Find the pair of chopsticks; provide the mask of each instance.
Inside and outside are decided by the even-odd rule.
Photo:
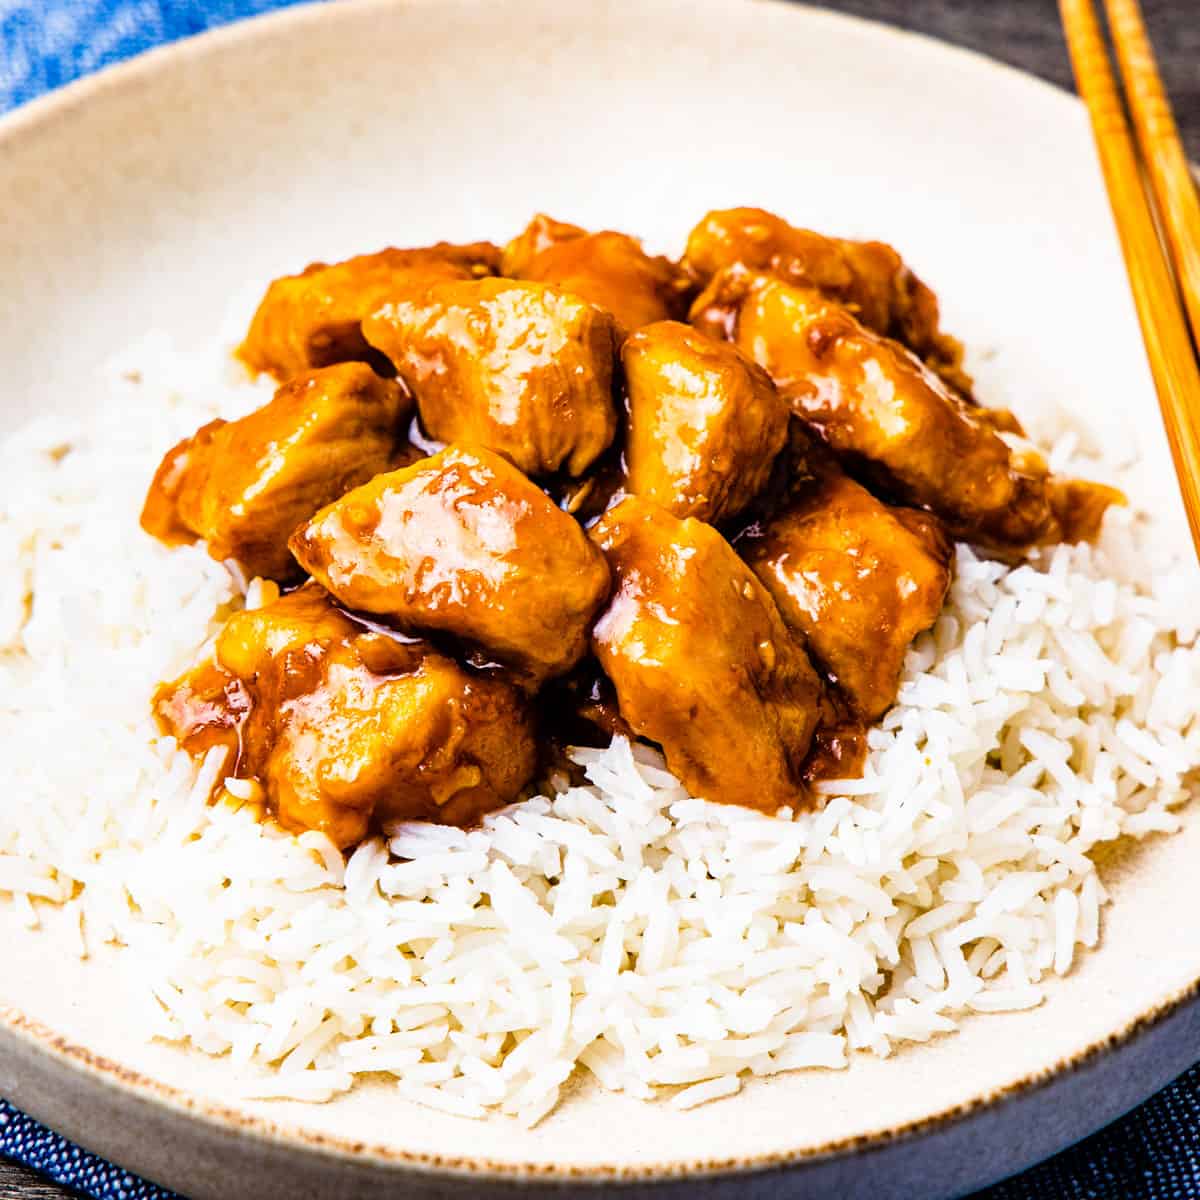
[[[1105,0],[1110,32],[1125,89],[1123,105],[1092,0],[1060,0],[1060,10],[1080,96],[1087,106],[1193,540],[1200,555],[1200,289],[1200,201],[1136,0]],[[1125,113],[1126,103],[1137,138],[1135,145]]]

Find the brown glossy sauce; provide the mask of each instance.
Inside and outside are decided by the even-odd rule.
[[[823,781],[860,778],[865,767],[868,750],[868,734],[870,726],[848,712],[843,701],[830,699],[831,694],[826,697],[827,716],[817,728],[803,768],[803,779],[808,788]]]
[[[577,519],[584,528],[589,528],[622,497],[626,471],[623,448],[615,443],[581,478],[560,476],[545,482],[544,490],[562,510]]]
[[[225,746],[229,752],[228,764],[233,774],[238,775],[242,757],[242,728],[251,708],[251,698],[242,682],[214,662],[194,669],[181,679],[160,684],[153,694],[152,710],[161,731],[175,737],[181,747],[194,757],[204,757],[214,746]]]
[[[1050,496],[1050,502],[1064,542],[1093,541],[1099,534],[1105,512],[1111,506],[1125,506],[1128,498],[1118,489],[1087,480],[1066,479],[1053,481]]]
[[[604,746],[614,735],[636,740],[636,736],[620,713],[614,687],[595,659],[589,656],[566,676],[551,682],[544,690],[539,700],[542,717],[542,727],[549,739],[563,748],[572,745]]]
[[[799,419],[794,417],[789,420],[787,441],[777,457],[766,484],[758,496],[734,519],[721,525],[720,530],[736,550],[744,540],[760,536],[772,517],[812,486],[832,464],[832,457],[826,446],[809,431]]]
[[[434,632],[419,636],[408,633],[382,618],[357,612],[332,600],[332,607],[357,627],[401,645],[414,646],[431,646],[446,657],[453,658],[474,673],[505,678],[516,683],[516,677],[510,667],[494,659],[482,648],[451,635]]]

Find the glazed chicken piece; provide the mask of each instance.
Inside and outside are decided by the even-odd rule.
[[[591,232],[538,214],[524,232],[504,248],[501,269],[506,276],[546,283],[589,301],[613,315],[620,338],[649,323],[685,315],[691,280],[673,263],[664,257],[646,255],[638,239],[613,231]]]
[[[775,600],[786,623],[803,638],[815,662],[838,684],[860,718],[876,721],[894,702],[907,648],[915,636],[935,623],[950,584],[953,547],[937,519],[928,513],[886,505],[834,467],[801,489],[786,508],[738,542],[737,548]]]
[[[234,559],[247,574],[285,580],[297,572],[286,543],[291,533],[321,507],[389,466],[403,444],[401,431],[412,401],[396,383],[379,378],[365,363],[344,363],[295,377],[281,386],[268,404],[233,422],[212,422],[167,453],[154,478],[142,513],[142,527],[168,543],[204,539],[211,557],[219,561]]]
[[[584,655],[591,620],[608,595],[609,575],[603,558],[576,523],[504,458],[478,447],[451,447],[406,469],[380,475],[316,514],[292,539],[292,549],[300,563],[346,607],[386,617],[406,629],[452,633],[514,667],[532,684],[566,671]]]
[[[624,343],[621,354],[626,378],[628,418],[625,490],[657,503],[677,517],[693,517],[715,524],[739,514],[764,486],[787,435],[789,412],[766,373],[729,343],[718,341],[684,324],[664,320],[641,329]]]
[[[154,706],[161,726],[195,754],[222,739],[237,748],[237,759],[226,767],[239,777],[257,779],[281,824],[290,831],[320,830],[341,848],[352,846],[383,820],[418,819],[465,826],[516,798],[534,773],[537,755],[533,721],[524,695],[500,676],[472,673],[424,643],[366,629],[335,608],[322,590],[310,583],[264,607],[232,616],[216,640],[215,661],[160,689]]]
[[[900,344],[865,328],[847,309],[811,288],[793,286],[770,276],[733,269],[719,273],[694,305],[692,321],[709,332],[722,332],[770,374],[784,400],[853,468],[860,469],[903,503],[929,509],[943,519],[955,536],[998,550],[1022,550],[1032,545],[1093,536],[1106,506],[1121,495],[1103,486],[1051,479],[1044,460],[1028,442],[998,431],[980,410],[965,402]]]
[[[536,214],[523,231],[504,246],[501,252],[500,274],[510,278],[523,278],[535,258],[544,251],[556,245],[587,236],[588,231],[582,227],[571,223],[558,221],[545,214]]]
[[[969,395],[972,381],[961,369],[962,347],[957,340],[940,332],[938,304],[935,294],[908,269],[897,252],[886,243],[833,238],[796,227],[766,210],[745,207],[710,212],[689,234],[683,264],[699,282],[706,285],[719,270],[736,264],[800,286],[809,286],[848,306],[867,328],[902,342],[954,387]]]
[[[612,601],[593,628],[593,651],[615,688],[621,716],[637,734],[661,744],[670,769],[696,797],[749,806],[768,813],[803,800],[802,768],[818,718],[821,685],[804,651],[786,627],[771,596],[723,538],[711,527],[695,519],[679,520],[651,502],[630,496],[604,515],[590,534],[606,555],[617,585]]]
[[[444,443],[471,442],[502,453],[530,476],[562,472],[580,476],[612,441],[617,425],[612,393],[614,327],[610,317],[585,301],[542,284],[489,278],[477,281],[433,284],[421,294],[384,305],[363,323],[366,339],[393,362],[417,400],[423,427],[429,436]]]
[[[228,422],[218,418],[202,426],[192,435],[181,440],[164,455],[151,481],[140,517],[140,525],[144,531],[167,545],[193,544],[201,536],[183,519],[183,509],[195,517],[199,502],[199,493],[208,469],[210,447],[215,436]]]
[[[459,245],[440,243],[434,246],[410,249],[389,248],[333,264],[313,262],[301,274],[281,277],[272,282],[259,305],[238,355],[252,371],[268,373],[281,380],[299,372],[344,361],[359,360],[385,366],[380,355],[369,347],[362,335],[361,321],[378,306],[434,279],[471,279],[495,273],[499,265],[499,249],[490,243]]]

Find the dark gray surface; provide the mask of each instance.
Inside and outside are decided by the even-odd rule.
[[[827,7],[926,33],[983,52],[1066,87],[1072,84],[1070,68],[1063,43],[1055,0],[830,0]],[[1167,86],[1191,157],[1200,159],[1200,0],[1142,0],[1142,5]],[[0,1160],[0,1200],[56,1200],[73,1194],[45,1180],[22,1167]]]

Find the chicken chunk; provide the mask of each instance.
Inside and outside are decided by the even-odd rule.
[[[696,797],[745,805],[770,813],[803,800],[803,765],[818,718],[821,686],[805,652],[786,627],[769,593],[714,528],[694,519],[679,520],[649,501],[630,496],[607,513],[590,533],[605,554],[616,581],[615,595],[593,630],[593,651],[614,685],[622,718],[641,736],[660,742],[669,766]]]
[[[281,380],[299,372],[344,361],[359,360],[381,364],[381,358],[362,337],[361,322],[375,308],[432,279],[471,279],[494,273],[499,265],[499,249],[490,243],[459,245],[440,243],[434,246],[412,249],[389,248],[333,264],[313,262],[300,274],[274,280],[260,303],[238,355],[252,371],[268,373]]]
[[[621,338],[644,325],[684,315],[692,281],[673,263],[664,257],[646,255],[638,240],[620,232],[606,231],[591,233],[577,226],[558,222],[541,214],[503,251],[502,272],[511,277],[542,282],[579,296],[612,314]]]
[[[745,207],[710,212],[689,234],[683,265],[704,285],[721,269],[738,263],[747,269],[774,275],[786,282],[809,286],[848,306],[868,328],[902,342],[954,387],[969,394],[972,380],[961,369],[962,345],[940,331],[938,303],[935,294],[908,269],[897,252],[885,243],[834,238],[796,227],[766,210]]]
[[[144,531],[168,545],[190,544],[200,539],[198,532],[186,523],[182,515],[183,511],[195,512],[199,502],[199,489],[206,477],[209,459],[209,449],[216,434],[227,422],[222,419],[216,419],[202,426],[192,435],[181,440],[165,454],[152,479],[140,517],[140,524]]]
[[[389,467],[402,442],[402,427],[412,401],[396,383],[379,378],[363,363],[344,363],[295,377],[281,386],[269,403],[237,421],[206,424],[191,440],[169,451],[151,485],[142,516],[143,529],[168,541],[205,539],[210,555],[219,561],[234,559],[246,573],[284,580],[297,572],[286,541],[292,532],[322,506]]]
[[[520,234],[508,242],[501,251],[500,274],[510,278],[523,278],[533,262],[542,252],[554,246],[587,236],[588,232],[585,228],[571,223],[558,221],[545,214],[536,214]]]
[[[812,657],[841,688],[859,717],[873,722],[894,703],[906,652],[912,639],[936,621],[950,583],[952,544],[935,517],[917,510],[889,507],[835,468],[807,486],[791,505],[739,543],[737,548],[775,600],[784,619],[805,641]]]
[[[585,654],[589,624],[608,594],[609,575],[603,558],[576,523],[506,460],[480,447],[451,447],[406,469],[380,475],[319,512],[292,539],[292,550],[302,565],[347,607],[387,617],[406,629],[452,633],[514,667],[535,683],[568,670]]]
[[[626,490],[655,502],[677,517],[694,517],[715,524],[737,515],[766,484],[774,461],[787,438],[788,410],[766,373],[729,343],[717,341],[684,324],[666,320],[645,327],[625,341],[621,355],[626,377],[628,417]]]
[[[537,750],[532,714],[522,693],[501,677],[469,672],[425,643],[400,639],[364,628],[333,607],[323,590],[310,584],[262,608],[233,615],[217,638],[215,664],[205,664],[160,691],[155,708],[162,726],[195,752],[204,750],[196,732],[234,730],[238,756],[230,766],[237,777],[257,779],[281,824],[291,831],[320,830],[343,849],[359,842],[379,821],[417,819],[464,825],[517,798],[536,768]]]
[[[1093,504],[1066,503],[1068,489],[1077,493],[1080,483],[1052,480],[1043,459],[1027,442],[1000,432],[902,346],[864,327],[847,309],[814,290],[735,268],[719,273],[696,302],[692,318],[702,329],[725,331],[739,348],[765,368],[794,412],[816,429],[837,454],[872,478],[902,502],[929,509],[943,519],[955,535],[993,549],[1018,549],[1094,533],[1104,509],[1120,495],[1099,485],[1085,485]],[[1088,526],[1073,518],[1087,507]]]
[[[363,323],[367,340],[391,360],[415,396],[426,434],[442,442],[472,442],[502,453],[529,475],[553,474],[561,469],[573,476],[581,475],[612,441],[617,426],[612,394],[614,331],[611,317],[582,300],[538,283],[485,279],[435,284],[417,296],[384,305]]]

